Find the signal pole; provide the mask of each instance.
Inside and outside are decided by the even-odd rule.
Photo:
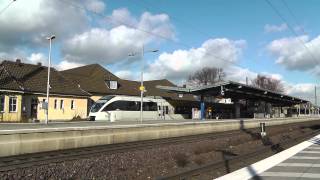
[[[317,91],[316,87],[317,89],[316,85],[314,91],[315,95],[314,93],[315,99],[315,104],[317,107]]]

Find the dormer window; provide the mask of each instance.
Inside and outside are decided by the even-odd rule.
[[[113,81],[109,80],[111,81],[106,81],[106,83],[110,90],[111,89],[116,90],[118,87],[117,81]]]

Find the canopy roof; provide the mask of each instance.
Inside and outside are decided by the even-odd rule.
[[[275,105],[283,106],[287,106],[304,103],[306,103],[309,101],[295,97],[272,91],[251,86],[236,82],[230,81],[223,81],[217,83],[213,85],[208,85],[195,88],[172,87],[170,86],[157,86],[157,88],[167,91],[176,93],[185,94],[202,95],[207,96],[211,96],[225,98],[230,98],[233,100],[242,100],[265,101],[271,103]]]

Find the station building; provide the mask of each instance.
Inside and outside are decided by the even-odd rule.
[[[93,103],[99,99],[104,96],[113,95],[140,96],[140,89],[139,91],[140,82],[122,79],[118,77],[97,63],[88,65],[66,70],[61,72],[61,74],[74,82],[74,83],[79,84],[79,87],[84,90],[90,94],[90,98],[88,104],[88,111]],[[167,79],[160,80],[144,81],[145,90],[144,97],[160,98],[165,99],[167,102],[158,107],[159,108],[164,111],[166,115],[166,119],[176,119],[191,118],[191,109],[193,105],[198,105],[194,96],[189,94],[184,95],[176,93],[170,93],[157,88],[158,85],[165,86],[169,86],[178,87]]]
[[[26,122],[32,120],[36,120],[45,121],[45,110],[40,106],[46,99],[46,89],[48,68],[39,64],[35,65],[22,63],[19,59],[14,62],[12,61],[3,61],[0,65],[0,121],[13,122]],[[80,88],[74,83],[63,76],[62,76],[60,72],[52,68],[50,75],[50,87],[49,110],[49,116],[50,120],[70,120],[74,118],[86,118],[88,112],[87,109],[87,105],[89,94]]]

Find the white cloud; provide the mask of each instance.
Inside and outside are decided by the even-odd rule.
[[[301,83],[297,84],[285,83],[285,85],[286,93],[293,96],[299,97],[303,99],[307,100],[313,103],[315,102],[315,98],[314,93],[315,85],[317,84],[309,83]],[[317,102],[320,102],[320,98],[318,94]],[[316,89],[319,91],[319,88]]]
[[[63,48],[64,59],[70,61],[81,63],[96,62],[103,64],[108,64],[117,63],[120,61],[128,59],[128,54],[132,52],[140,51],[142,44],[147,44],[155,42],[159,40],[149,34],[124,25],[116,26],[110,29],[98,28],[93,28],[83,33],[77,34],[65,42]],[[174,38],[174,31],[167,14],[158,14],[154,15],[147,12],[143,13],[138,21],[133,17],[131,17],[130,12],[125,9],[119,9],[113,11],[111,18],[116,21],[119,18],[125,19],[125,21],[129,21],[139,28],[163,36],[170,38]]]
[[[139,27],[137,28],[144,30],[148,30],[154,34],[161,35],[159,36],[165,37],[168,39],[175,39],[174,30],[173,25],[171,24],[169,16],[166,14],[158,14],[154,15],[149,12],[144,12],[146,13],[143,13],[137,26]],[[157,38],[153,36],[150,36],[147,38],[152,39]]]
[[[94,28],[84,33],[76,35],[71,39],[67,40],[64,44],[63,52],[65,55],[64,59],[71,61],[85,63],[93,62],[97,62],[103,64],[109,64],[117,62],[120,60],[127,59],[130,52],[133,52],[140,48],[142,44],[140,35],[136,31],[125,26],[119,26],[110,30],[98,28]]]
[[[288,28],[287,24],[285,23],[278,25],[274,25],[266,24],[264,27],[264,32],[269,33],[278,32],[282,32],[287,30]]]
[[[244,83],[245,85],[246,81],[246,78],[248,78],[249,85],[253,79],[256,78],[257,74],[257,73],[250,70],[246,68],[244,68],[237,66],[230,66],[223,70],[226,74],[226,78],[227,80],[231,80],[237,82]]]
[[[74,33],[86,29],[88,24],[88,17],[85,11],[71,6],[61,1],[33,0],[24,1],[22,0],[13,3],[0,17],[0,22],[1,26],[0,31],[0,52],[11,52],[12,49],[17,48],[32,48],[47,45],[45,37],[51,34],[55,34],[57,37],[56,41],[62,40]],[[0,1],[0,7],[7,5],[7,1]],[[70,1],[70,3],[81,3],[77,1]]]
[[[62,61],[58,64],[54,66],[59,70],[64,70],[74,68],[81,66],[84,66],[85,64],[78,63],[66,61]]]
[[[138,24],[138,20],[134,17],[131,15],[130,11],[126,8],[121,8],[113,10],[112,14],[106,18],[106,20],[116,26],[118,26],[120,24],[127,24],[132,26],[136,26]]]
[[[137,78],[138,74],[134,74],[132,71],[126,70],[120,70],[122,71],[118,71],[114,74],[118,77],[124,79],[133,80],[137,80]]]
[[[204,67],[222,67],[224,68],[230,66],[238,60],[241,53],[246,44],[244,40],[235,41],[224,38],[218,39],[210,39],[206,41],[198,48],[194,48],[187,50],[176,50],[171,53],[162,53],[154,62],[149,65],[148,70],[146,74],[146,79],[151,79],[168,78],[174,81],[186,79],[190,74]]]
[[[48,60],[47,58],[44,54],[40,53],[33,53],[28,57],[27,58],[27,59],[30,63],[35,64],[40,63],[44,65],[47,65],[48,63],[47,64]]]
[[[273,56],[277,58],[276,63],[282,65],[286,68],[290,70],[302,70],[300,71],[310,70],[315,71],[315,67],[319,69],[318,65],[320,61],[320,36],[319,36],[311,40],[310,41],[308,36],[304,35],[304,36],[284,38],[275,40],[268,44],[267,49]]]
[[[84,1],[86,8],[90,11],[92,11],[98,13],[102,13],[105,9],[106,6],[105,3],[99,0],[86,0]]]

